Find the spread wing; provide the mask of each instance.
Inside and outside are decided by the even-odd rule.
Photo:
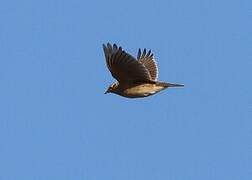
[[[141,62],[146,68],[149,72],[151,77],[151,80],[156,81],[158,78],[158,69],[156,61],[155,61],[153,53],[152,54],[150,49],[146,55],[146,50],[145,48],[141,54],[141,49],[139,49],[137,58],[139,62]]]
[[[129,54],[124,51],[123,51],[121,47],[118,48],[116,44],[112,45],[108,43],[107,46],[103,44],[103,49],[105,54],[106,62],[107,66],[111,73],[114,78],[119,82],[151,82],[151,77],[149,72],[144,65]]]

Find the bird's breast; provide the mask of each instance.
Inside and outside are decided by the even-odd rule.
[[[155,84],[145,83],[143,84],[138,84],[127,87],[124,87],[122,93],[123,91],[123,96],[135,98],[136,97],[144,97],[152,95],[166,88],[162,86]]]

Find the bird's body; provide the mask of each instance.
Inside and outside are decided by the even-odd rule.
[[[154,94],[166,88],[166,87],[160,84],[156,83],[150,84],[152,83],[138,83],[140,84],[135,84],[128,88],[124,89],[122,96],[127,97],[133,98],[142,97],[146,97]]]
[[[171,84],[162,82],[144,83],[120,83],[120,84],[116,82],[113,91],[116,94],[120,95],[124,97],[133,98],[137,98],[146,97],[157,93],[169,87],[182,86],[184,85],[175,84]]]
[[[153,55],[149,49],[147,54],[145,48],[142,54],[140,48],[139,50],[137,60],[134,57],[123,51],[121,47],[118,48],[115,44],[113,46],[108,43],[107,46],[103,45],[106,61],[107,66],[111,73],[113,77],[119,81],[112,84],[105,93],[109,93],[109,92],[117,94],[124,97],[131,98],[137,98],[146,97],[157,93],[169,87],[179,87],[184,86],[179,84],[174,84],[162,82],[157,81],[158,74],[158,70],[157,65],[154,59]]]

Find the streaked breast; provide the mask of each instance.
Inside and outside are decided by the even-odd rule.
[[[157,85],[158,84],[150,84],[146,83],[144,84],[136,85],[128,88],[124,90],[124,93],[130,95],[143,96],[141,95],[146,96],[151,95],[156,93],[164,89],[165,89],[165,87]]]

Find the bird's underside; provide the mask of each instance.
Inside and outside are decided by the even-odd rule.
[[[118,84],[118,86],[116,94],[126,97],[131,98],[140,98],[150,96],[155,94],[169,87],[176,87],[183,86],[183,85],[167,83],[163,82],[154,82],[150,83],[132,83],[131,85],[125,84],[127,85],[122,84]]]
[[[132,84],[132,85],[125,88],[121,85],[120,84],[118,85],[123,87],[119,87],[120,90],[116,93],[118,94],[125,97],[132,98],[138,98],[145,97],[156,94],[158,92],[168,87],[166,87],[158,83],[134,83],[136,84]]]
[[[132,98],[136,98],[149,96],[157,93],[169,87],[178,87],[183,85],[178,84],[174,84],[162,82],[157,81],[158,75],[158,69],[156,61],[155,61],[153,53],[149,49],[148,53],[145,48],[142,53],[139,48],[138,54],[136,59],[132,56],[124,51],[121,47],[118,48],[116,44],[112,45],[108,43],[107,45],[103,45],[104,52],[107,66],[110,71],[112,75],[118,82],[112,84],[105,93],[114,93],[125,97]]]

